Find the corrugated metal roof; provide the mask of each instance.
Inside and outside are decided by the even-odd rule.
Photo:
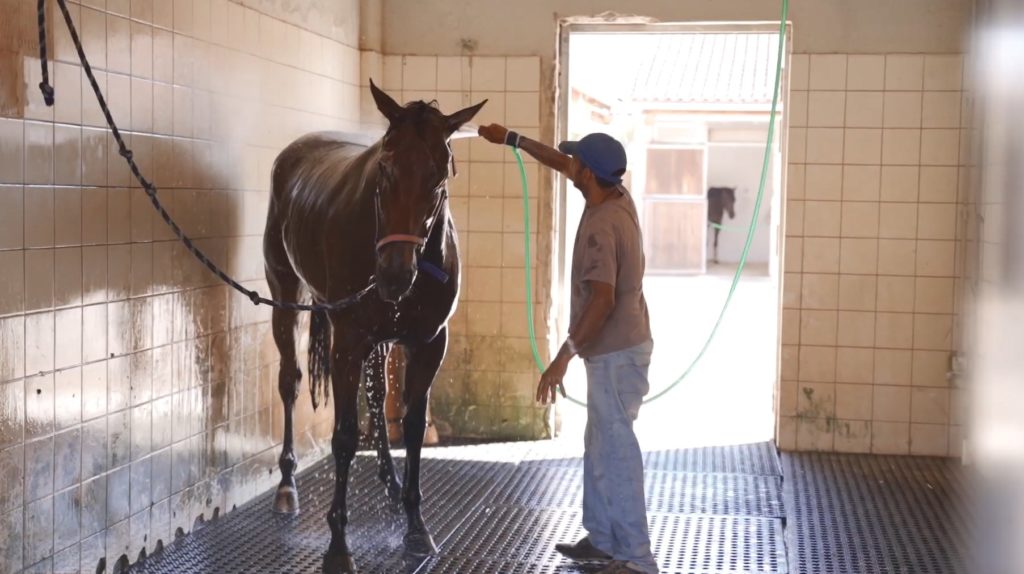
[[[774,71],[778,46],[778,35],[767,33],[713,33],[663,34],[637,36],[638,48],[639,63],[629,99],[641,102],[683,104],[691,103],[738,104],[771,104],[774,85]]]

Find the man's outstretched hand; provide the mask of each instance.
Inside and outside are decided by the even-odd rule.
[[[492,124],[478,127],[478,134],[489,142],[497,144],[504,144],[505,142],[508,129],[501,125],[492,123]]]

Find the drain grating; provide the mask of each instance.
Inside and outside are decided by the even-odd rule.
[[[685,515],[650,513],[648,517],[653,550],[664,574],[700,572],[763,573],[786,572],[781,521],[761,518]],[[512,506],[495,506],[476,509],[467,521],[447,543],[443,555],[427,563],[421,572],[433,574],[476,571],[458,569],[466,560],[505,561],[514,564],[532,564],[535,572],[578,572],[554,550],[553,543],[561,541],[574,541],[583,536],[580,512],[566,509],[541,509]]]
[[[936,574],[964,572],[968,544],[965,479],[956,462],[942,459],[801,453],[785,455],[786,476],[785,493],[789,518],[788,541],[790,563],[795,572],[814,574],[928,573]]]
[[[653,471],[646,471],[645,476],[645,492],[649,512],[784,518],[781,477],[728,474],[705,474]],[[582,504],[582,470],[568,468],[525,466],[520,468],[498,492],[496,504],[508,504],[534,508],[559,508],[580,509]]]

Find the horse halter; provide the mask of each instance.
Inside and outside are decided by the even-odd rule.
[[[436,224],[444,203],[447,199],[447,189],[445,188],[440,197],[430,217],[430,224],[427,230],[426,235],[422,237],[417,235],[402,233],[394,234],[390,234],[380,239],[376,243],[376,248],[378,251],[383,247],[392,243],[412,243],[419,247],[425,246],[427,240]],[[379,190],[375,198],[376,212],[376,216],[378,223],[378,230],[381,211],[380,207]]]

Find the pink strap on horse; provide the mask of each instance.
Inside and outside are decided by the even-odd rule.
[[[408,243],[413,243],[422,247],[426,242],[425,238],[409,234],[392,234],[381,239],[377,242],[376,247],[378,250],[387,244],[399,242]]]

